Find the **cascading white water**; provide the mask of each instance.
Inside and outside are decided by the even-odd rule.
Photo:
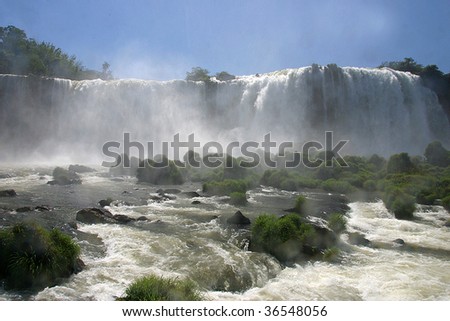
[[[434,93],[422,85],[420,78],[411,74],[385,69],[341,68],[334,65],[324,67],[314,66],[305,68],[285,70],[257,76],[243,76],[227,82],[213,81],[207,84],[201,82],[124,80],[104,81],[98,80],[84,81],[54,80],[22,76],[0,75],[0,126],[2,159],[16,160],[31,155],[34,159],[62,156],[83,160],[102,159],[102,145],[108,141],[123,142],[123,132],[131,132],[131,139],[145,144],[151,140],[159,147],[161,141],[172,141],[175,134],[180,133],[181,140],[194,133],[196,139],[203,143],[214,140],[225,144],[236,140],[241,142],[251,140],[262,143],[264,135],[270,132],[276,141],[292,141],[299,144],[312,139],[323,142],[325,131],[333,130],[335,139],[349,139],[345,152],[362,154],[375,153],[386,155],[402,151],[421,155],[427,144],[438,139],[446,146],[450,146],[450,125]]]

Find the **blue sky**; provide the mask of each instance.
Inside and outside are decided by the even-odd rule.
[[[109,61],[115,78],[138,78],[164,80],[182,78],[194,66],[201,66],[213,73],[224,70],[239,75],[262,73],[280,69],[301,67],[316,63],[322,64],[335,63],[341,66],[374,67],[387,60],[400,60],[408,56],[423,64],[436,64],[445,72],[450,72],[450,0],[368,1],[317,1],[195,0],[177,1],[163,0],[69,1],[45,0],[0,0],[0,26],[14,25],[24,30],[30,38],[55,44],[69,54],[73,54],[88,68],[100,70],[103,61]]]

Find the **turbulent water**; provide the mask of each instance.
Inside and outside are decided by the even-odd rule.
[[[262,143],[264,135],[270,132],[276,141],[293,141],[298,147],[305,141],[315,139],[323,143],[325,131],[333,131],[335,139],[349,139],[345,152],[350,153],[390,155],[395,152],[405,151],[414,154],[422,154],[427,144],[438,139],[446,146],[450,146],[450,126],[435,94],[424,86],[418,76],[386,69],[340,68],[334,65],[323,67],[315,66],[254,76],[243,76],[227,82],[213,81],[207,84],[201,82],[124,80],[104,81],[99,80],[76,81],[7,75],[0,75],[0,147],[2,160],[16,161],[28,157],[38,161],[47,161],[47,159],[80,161],[105,159],[101,152],[104,142],[113,141],[123,142],[123,132],[129,132],[132,139],[142,143],[155,142],[155,154],[162,141],[172,141],[175,134],[180,133],[180,138],[186,140],[189,134],[194,133],[197,140],[204,144],[209,141],[218,141],[224,144],[234,141],[244,142],[250,140]]]
[[[86,264],[86,269],[57,286],[29,294],[0,291],[0,298],[7,300],[23,299],[40,300],[111,300],[124,294],[125,289],[134,279],[150,273],[166,276],[188,277],[199,283],[207,298],[213,300],[450,300],[450,229],[443,224],[450,218],[450,214],[439,206],[418,207],[415,221],[397,221],[384,207],[381,201],[372,203],[360,202],[350,204],[351,209],[348,213],[348,232],[360,232],[373,243],[373,247],[349,245],[346,233],[341,236],[341,257],[339,262],[310,261],[284,268],[269,255],[247,251],[240,245],[249,232],[228,227],[225,222],[237,209],[219,197],[190,199],[179,194],[175,200],[158,203],[150,200],[157,187],[136,184],[135,179],[116,182],[101,173],[84,174],[82,185],[64,186],[50,186],[46,184],[50,170],[42,169],[20,170],[15,169],[13,177],[0,180],[0,189],[15,188],[18,194],[16,198],[0,199],[0,207],[35,206],[39,204],[52,204],[53,210],[47,213],[34,212],[22,214],[30,221],[40,216],[41,221],[73,220],[78,209],[95,205],[99,199],[109,196],[122,201],[109,208],[115,214],[125,214],[136,218],[145,215],[150,221],[124,225],[114,224],[78,225],[80,231],[99,235],[100,239],[93,237],[76,238],[82,249],[82,258]],[[260,212],[282,213],[281,209],[292,207],[297,194],[271,188],[259,187],[248,192],[250,204],[240,210],[253,220]],[[189,183],[179,188],[192,192],[200,187]],[[405,240],[405,246],[400,246],[392,241],[399,238]],[[311,192],[304,194],[311,200],[318,195]],[[199,200],[202,204],[192,205],[192,200]]]
[[[192,199],[180,196],[174,200],[161,203],[152,202],[151,196],[158,188],[136,184],[135,179],[114,182],[103,172],[83,175],[83,184],[63,187],[46,185],[52,170],[48,168],[25,169],[15,168],[1,170],[12,175],[0,179],[0,190],[14,188],[18,197],[0,199],[0,215],[5,222],[36,219],[48,225],[73,221],[78,209],[96,206],[99,200],[109,197],[123,201],[109,208],[113,214],[125,214],[134,218],[145,216],[150,220],[124,225],[103,224],[91,225],[79,224],[75,237],[81,247],[86,269],[57,286],[33,293],[0,292],[0,299],[63,300],[111,300],[124,294],[125,289],[134,279],[150,273],[192,278],[211,300],[450,300],[450,228],[443,226],[450,216],[441,206],[419,207],[415,221],[398,221],[380,203],[352,203],[348,216],[348,230],[362,233],[375,246],[369,247],[350,245],[346,233],[341,238],[340,262],[308,261],[285,268],[269,255],[247,251],[242,243],[250,231],[230,228],[224,221],[238,209],[219,197],[197,198],[202,204],[192,205]],[[193,133],[199,142],[261,141],[269,131],[276,141],[292,141],[297,144],[313,139],[323,142],[325,131],[333,131],[335,140],[349,139],[345,152],[350,153],[387,155],[402,151],[421,155],[429,142],[439,140],[450,147],[450,126],[435,94],[423,86],[419,77],[387,69],[341,68],[330,64],[326,67],[315,66],[252,76],[243,76],[227,82],[147,81],[140,80],[78,81],[39,78],[30,76],[0,75],[0,159],[1,163],[97,162],[104,159],[102,152],[103,143],[114,140],[122,143],[124,132],[130,132],[131,139],[143,143],[169,141],[179,132],[182,140]],[[282,209],[294,207],[296,193],[260,187],[248,192],[249,204],[242,212],[251,219],[264,212],[283,214]],[[51,212],[15,213],[14,208],[43,205],[51,205]],[[200,185],[184,184],[181,189],[194,192]],[[392,241],[401,238],[407,243],[401,247]],[[311,200],[321,195],[306,193]]]

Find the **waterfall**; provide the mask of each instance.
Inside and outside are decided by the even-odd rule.
[[[230,81],[188,82],[183,80],[165,81],[121,80],[104,81],[100,80],[75,81],[28,76],[0,75],[0,160],[27,162],[61,157],[82,160],[102,159],[102,145],[109,141],[122,142],[124,132],[130,133],[131,139],[142,143],[172,141],[175,134],[179,133],[182,139],[193,133],[199,142],[217,141],[224,144],[234,141],[250,141],[262,142],[265,134],[270,133],[277,142],[291,141],[299,145],[310,140],[324,141],[324,131],[333,131],[335,139],[349,139],[345,152],[356,154],[368,154],[377,153],[385,156],[402,151],[421,155],[429,142],[439,140],[446,146],[450,146],[450,129],[449,122],[434,92],[424,86],[418,76],[392,70],[313,65],[305,68],[284,70],[255,76],[242,76]]]

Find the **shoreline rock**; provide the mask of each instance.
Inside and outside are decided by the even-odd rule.
[[[7,189],[9,190],[4,190],[0,191],[0,197],[13,197],[17,196],[17,194],[14,189]]]
[[[227,219],[227,223],[233,225],[250,225],[251,223],[250,219],[244,216],[241,211],[238,210],[234,215]]]
[[[137,221],[135,219],[123,214],[118,214],[114,215],[109,211],[102,208],[86,208],[77,212],[76,216],[76,220],[83,223],[88,224],[102,224],[106,223],[119,224],[124,224],[128,223],[132,221]]]

